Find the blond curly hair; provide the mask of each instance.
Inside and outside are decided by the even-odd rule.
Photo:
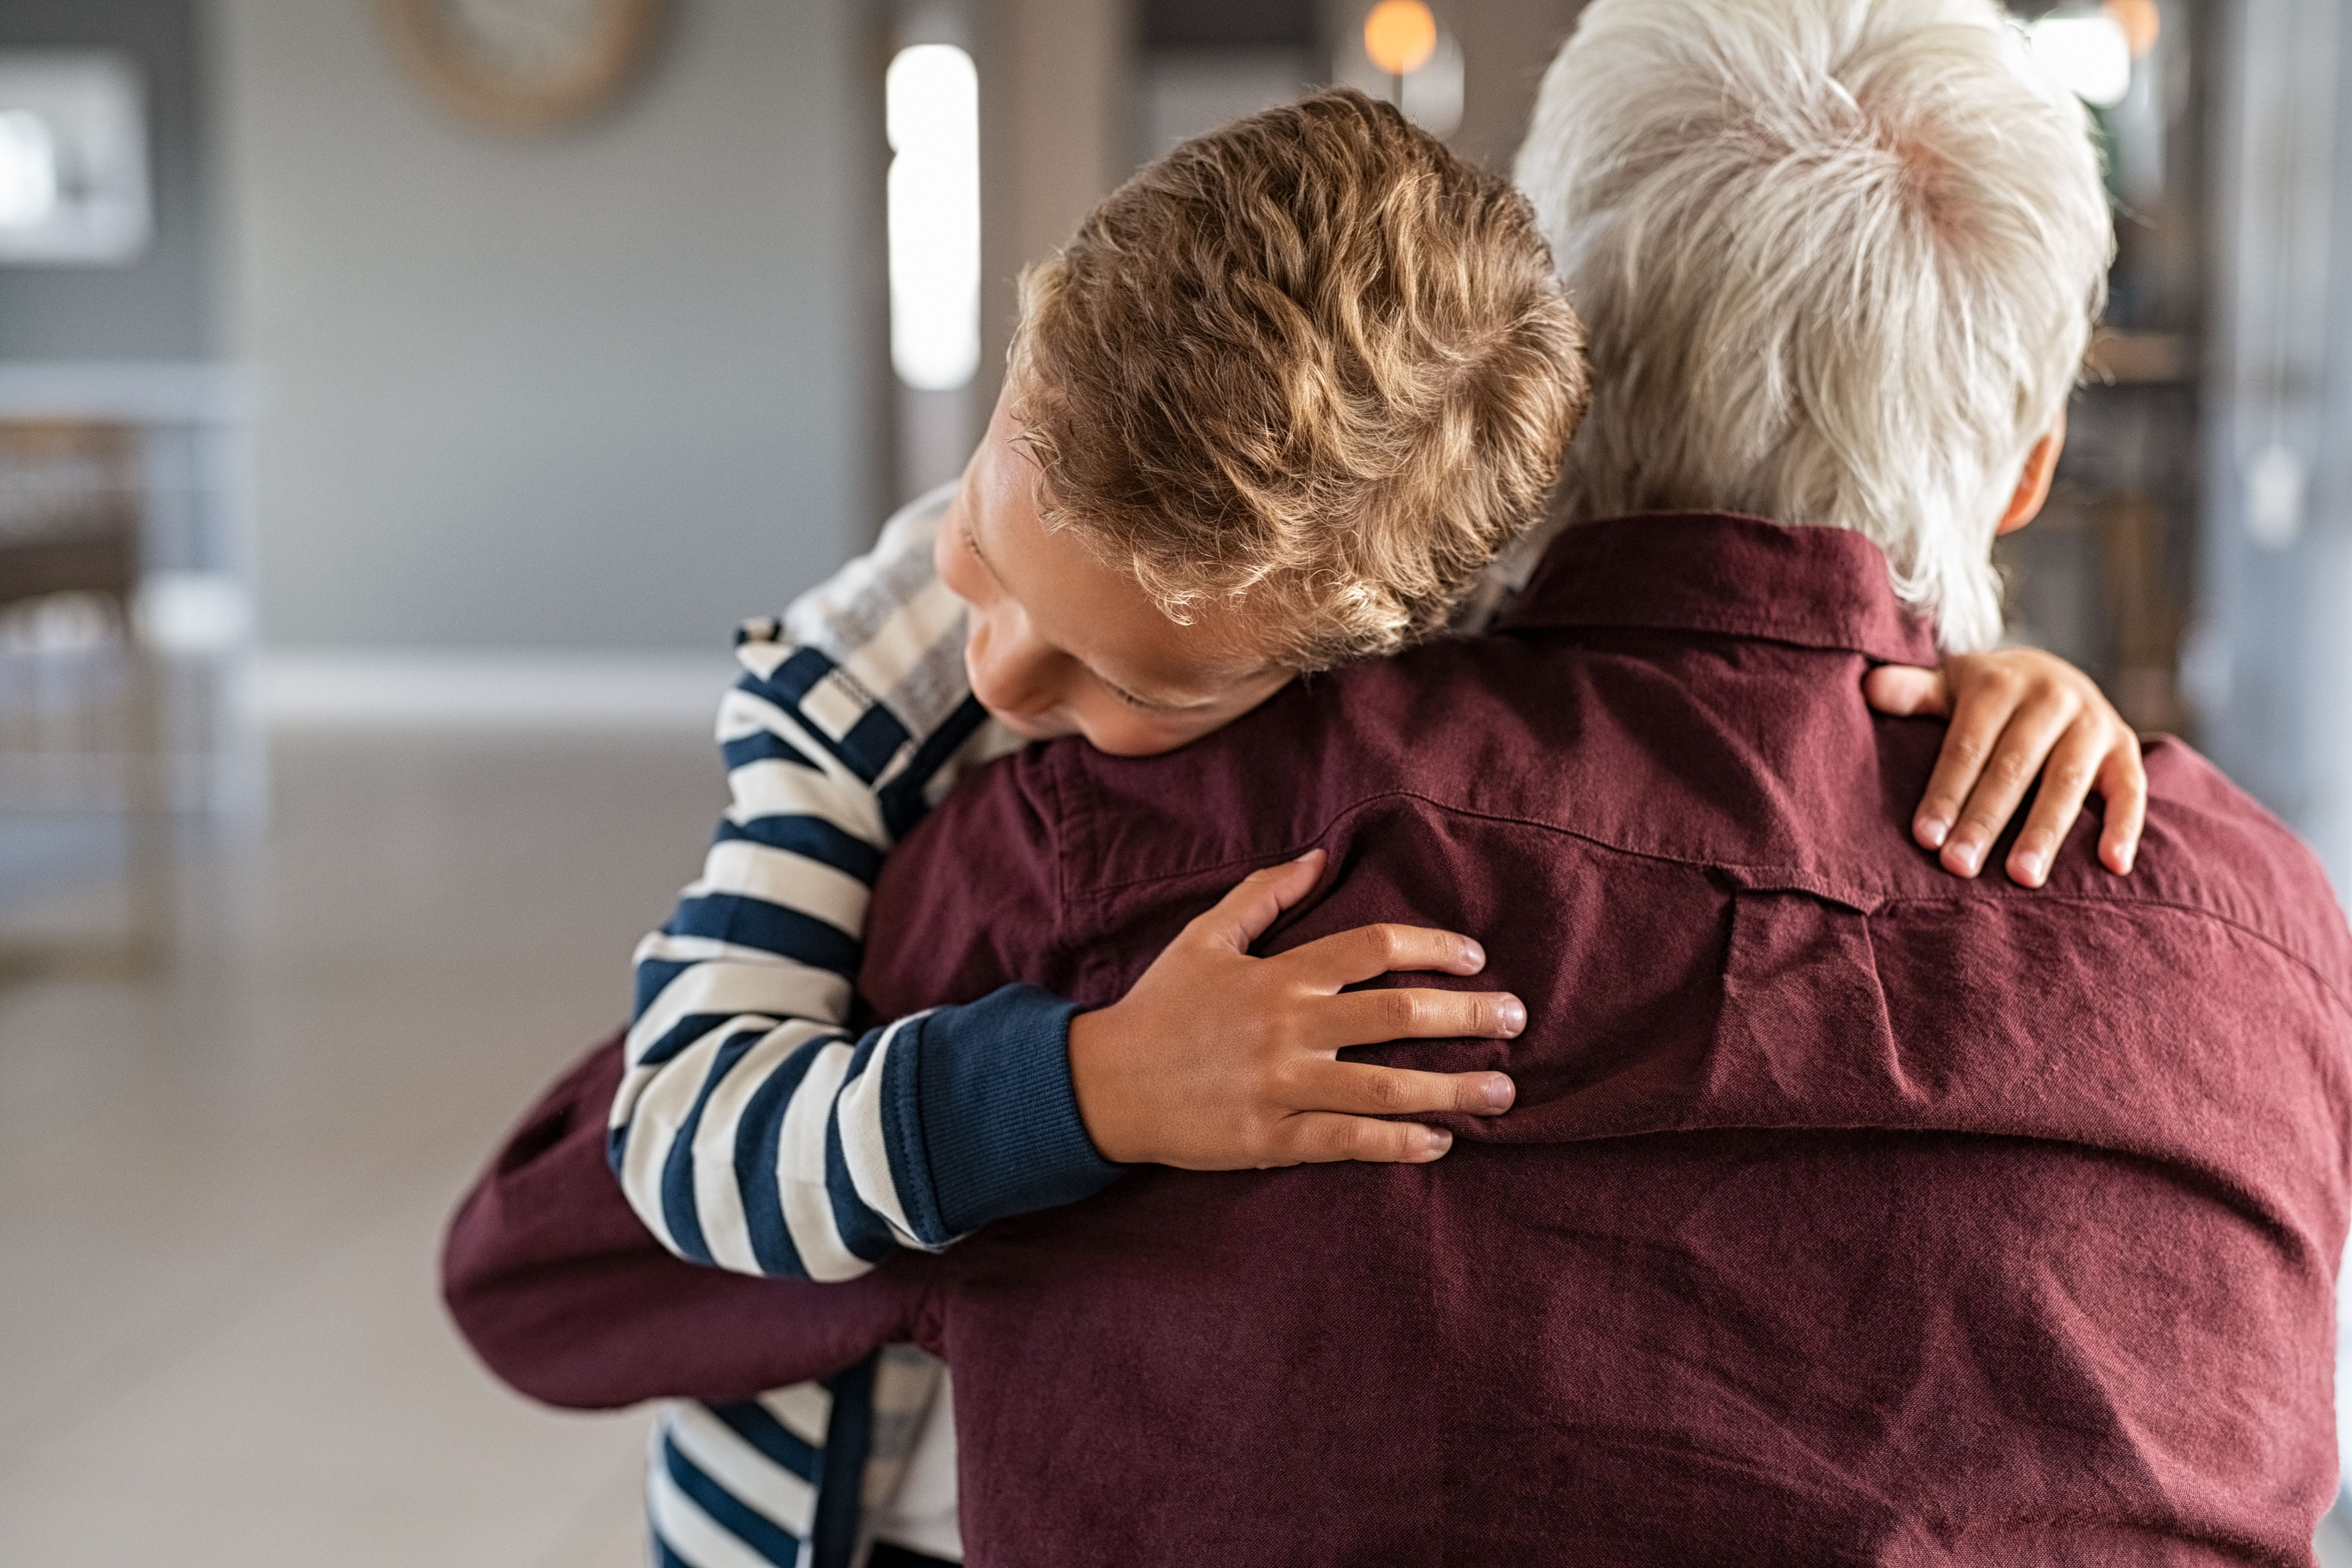
[[[1482,568],[1538,518],[1588,398],[1579,321],[1565,300],[1529,204],[1507,183],[1464,162],[1386,105],[1342,89],[1241,120],[1187,142],[1140,171],[1089,214],[1068,246],[1022,276],[1023,316],[1010,356],[1011,412],[1044,478],[1043,516],[1137,579],[1167,615],[1187,624],[1214,603],[1249,599],[1253,632],[1272,637],[1275,660],[1304,671],[1394,650],[1443,626]]]

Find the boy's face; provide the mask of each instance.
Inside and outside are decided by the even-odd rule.
[[[1099,560],[1068,530],[1048,531],[1037,513],[1041,479],[1034,461],[1013,442],[1018,431],[1002,398],[942,523],[935,549],[938,574],[969,607],[966,665],[974,693],[992,713],[1017,733],[1033,741],[1076,733],[1113,755],[1150,755],[1180,747],[1248,712],[1286,684],[1292,673],[1269,662],[1231,605],[1210,606],[1189,626],[1169,619],[1134,580]]]

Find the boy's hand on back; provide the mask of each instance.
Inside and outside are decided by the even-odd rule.
[[[2038,773],[2042,781],[2032,811],[2005,864],[2011,880],[2037,889],[2046,880],[2058,846],[2079,815],[2088,792],[2095,786],[2106,804],[2098,853],[2110,870],[2126,875],[2133,867],[2146,816],[2147,780],[2137,737],[2093,680],[2064,660],[2036,649],[2006,649],[1952,657],[1938,669],[1891,665],[1871,670],[1864,684],[1872,707],[1894,716],[1947,716],[1951,719],[1934,773],[1913,823],[1914,837],[1958,877],[1976,877],[1990,846],[2011,818]]]
[[[1097,1151],[1108,1161],[1218,1171],[1349,1160],[1424,1163],[1443,1156],[1453,1140],[1444,1130],[1376,1117],[1442,1111],[1497,1115],[1511,1106],[1516,1086],[1501,1072],[1432,1073],[1337,1060],[1339,1049],[1405,1038],[1513,1037],[1526,1026],[1525,1006],[1508,994],[1406,988],[1343,993],[1342,987],[1404,969],[1475,975],[1486,962],[1478,944],[1458,934],[1401,925],[1373,925],[1327,937],[1268,959],[1250,957],[1247,947],[1317,883],[1325,856],[1317,849],[1291,863],[1254,873],[1177,937],[1118,1004],[1073,1019],[1067,1046],[1078,1109]]]

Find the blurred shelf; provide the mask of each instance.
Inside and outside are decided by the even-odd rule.
[[[14,419],[111,419],[143,425],[236,426],[250,419],[253,402],[249,374],[240,365],[213,362],[39,362],[0,359],[0,417]]]
[[[2085,357],[2085,370],[2094,382],[2105,384],[2169,384],[2191,380],[2195,367],[2189,339],[2183,334],[2103,331],[2095,331]]]

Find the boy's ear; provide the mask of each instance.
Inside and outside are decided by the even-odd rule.
[[[1997,535],[2004,535],[2028,525],[2046,504],[2066,435],[2066,416],[2063,409],[2052,428],[2040,438],[2029,453],[2009,506],[1996,529]]]

